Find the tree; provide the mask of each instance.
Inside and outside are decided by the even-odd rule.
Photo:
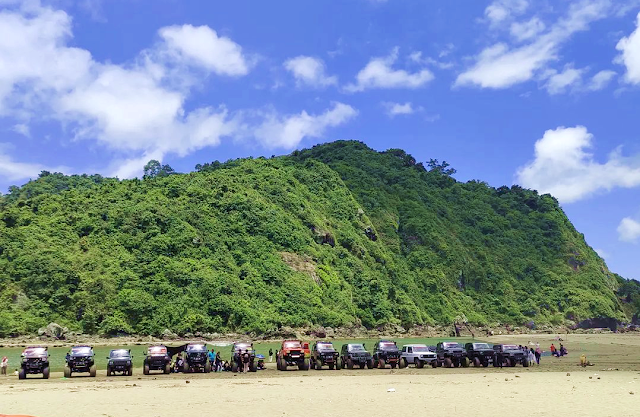
[[[436,159],[430,159],[430,160],[427,164],[430,169],[430,171],[435,171],[448,176],[454,175],[457,171],[453,168],[449,168],[450,164],[445,161],[440,162]]]
[[[143,179],[149,179],[159,177],[165,177],[176,173],[174,169],[168,164],[162,165],[159,161],[155,160],[150,160],[144,167],[144,174]]]

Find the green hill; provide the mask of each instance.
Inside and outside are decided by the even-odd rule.
[[[88,333],[125,333],[158,334],[167,328],[177,333],[235,331],[268,332],[282,326],[343,326],[358,324],[370,327],[392,323],[403,325],[449,323],[462,314],[473,324],[513,323],[564,324],[602,317],[628,321],[640,307],[638,285],[614,275],[567,219],[554,198],[517,187],[492,188],[481,182],[457,183],[448,165],[431,161],[426,168],[401,150],[375,151],[358,142],[339,141],[273,159],[247,159],[199,165],[196,172],[122,181],[94,176],[68,176],[43,172],[39,178],[20,188],[12,187],[0,204],[0,335],[27,334],[52,321]]]

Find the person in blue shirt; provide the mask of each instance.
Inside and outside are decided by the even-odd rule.
[[[214,367],[215,364],[216,354],[214,349],[212,349],[211,352],[208,352],[208,358],[212,369],[216,369]]]

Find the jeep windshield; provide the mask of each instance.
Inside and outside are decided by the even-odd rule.
[[[130,354],[128,350],[112,350],[110,353],[110,357],[113,358],[129,358],[130,356]]]
[[[237,350],[243,350],[241,351],[248,350],[253,350],[253,348],[250,343],[236,343],[234,349]]]
[[[351,352],[364,352],[365,350],[363,345],[357,344],[351,344],[353,345],[349,345],[348,350]]]
[[[47,356],[47,349],[45,348],[35,347],[37,348],[27,348],[23,350],[22,356],[33,357],[38,357]]]
[[[447,349],[456,348],[461,348],[461,346],[459,343],[455,342],[446,342],[442,344],[443,348]]]
[[[423,346],[413,346],[412,349],[414,353],[419,352],[419,353],[426,352],[430,352],[428,348],[429,347]]]
[[[153,347],[149,347],[148,351],[149,355],[166,355],[167,353],[167,348],[164,346],[151,346]]]
[[[330,343],[317,343],[317,350],[321,351],[325,351],[334,350],[333,345]]]
[[[396,350],[397,348],[397,347],[394,342],[382,342],[379,344],[379,348],[382,350]]]
[[[503,350],[519,350],[519,349],[517,345],[503,345]]]
[[[74,356],[89,356],[93,354],[91,347],[85,346],[81,347],[72,347],[71,351],[71,355]]]
[[[206,350],[205,345],[188,345],[186,349],[187,352],[205,352]]]
[[[298,341],[292,341],[290,342],[285,342],[284,344],[284,348],[293,349],[300,349],[302,348],[300,342]]]
[[[486,343],[473,343],[473,348],[476,349],[491,349],[491,347]]]

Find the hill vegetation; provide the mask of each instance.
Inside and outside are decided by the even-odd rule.
[[[195,172],[177,175],[168,165],[149,164],[144,179],[120,180],[95,176],[68,176],[47,172],[22,187],[12,187],[0,202],[0,336],[31,333],[53,320],[76,331],[98,334],[132,333],[159,334],[166,328],[178,333],[236,331],[263,333],[285,326],[405,325],[449,323],[461,316],[474,324],[573,324],[585,319],[605,317],[628,322],[640,309],[640,285],[614,275],[574,228],[553,197],[515,186],[494,188],[477,181],[462,183],[453,178],[454,169],[433,159],[425,166],[401,150],[375,151],[358,142],[339,141],[277,158],[244,159],[198,165]]]

